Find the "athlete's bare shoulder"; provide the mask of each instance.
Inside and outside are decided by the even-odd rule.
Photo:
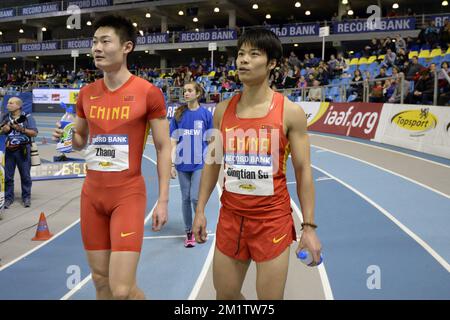
[[[307,120],[306,115],[302,107],[286,98],[284,100],[284,123],[287,131],[294,129],[302,131],[306,130],[307,124]]]
[[[216,106],[214,113],[214,127],[218,128],[219,130],[222,121],[223,115],[230,102],[232,98],[229,98],[218,103]]]

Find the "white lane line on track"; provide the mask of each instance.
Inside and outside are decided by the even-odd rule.
[[[214,252],[215,247],[216,237],[214,237],[206,259],[202,269],[192,290],[188,297],[188,300],[194,300],[197,298],[202,285],[204,282],[208,271],[213,260]],[[220,199],[222,191],[220,187],[219,183],[216,184],[216,189],[218,193]]]
[[[8,263],[1,267],[0,268],[0,272],[14,264],[23,259],[34,252],[53,241],[70,229],[78,223],[79,223],[80,219],[77,219],[77,220],[59,232],[51,238],[48,240],[39,245],[12,261]]]
[[[446,198],[450,199],[450,195],[444,193],[429,186],[410,178],[403,175],[390,170],[369,162],[349,155],[328,149],[314,145],[311,145],[317,148],[323,149],[335,154],[349,158],[360,162],[371,166],[381,170],[402,178],[408,181],[418,185],[429,190],[438,194]]]
[[[374,145],[367,143],[360,142],[348,139],[327,136],[319,134],[315,134],[309,133],[309,135],[323,137],[332,139],[339,140],[356,144],[358,144],[377,149],[389,152],[398,154],[416,159],[431,163],[435,165],[443,166],[444,167],[450,169],[450,166],[439,162],[424,158],[412,155],[408,153],[403,152],[394,150],[384,147]],[[321,152],[325,152],[327,150],[325,150]],[[414,151],[416,150],[411,150]],[[318,152],[320,151],[315,151]]]
[[[327,300],[334,300],[334,298],[325,267],[325,261],[318,266],[317,266],[323,289],[325,298]],[[301,223],[303,222],[303,217],[301,211],[294,201],[293,201],[291,197],[291,205],[293,210],[296,214],[298,217]]]
[[[313,168],[332,178],[341,184],[355,193],[373,206],[394,223],[420,245],[440,264],[450,273],[450,264],[441,256],[427,243],[407,227],[398,220],[389,212],[374,201],[350,185],[346,183],[324,170],[314,165],[312,165]]]

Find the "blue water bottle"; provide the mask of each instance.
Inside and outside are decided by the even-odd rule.
[[[304,264],[311,267],[315,265],[312,265],[314,261],[312,255],[308,249],[302,249],[302,250],[298,252],[297,256],[300,261]],[[319,265],[322,263],[323,259],[322,253],[320,256],[320,260],[317,265]]]

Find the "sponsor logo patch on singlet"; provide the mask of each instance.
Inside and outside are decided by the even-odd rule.
[[[224,170],[225,180],[225,189],[230,192],[244,195],[265,196],[269,196],[274,195],[273,165],[274,161],[273,156],[270,151],[271,135],[262,137],[261,132],[256,136],[246,135],[240,137],[233,134],[228,130],[226,139],[227,143],[226,149]],[[260,130],[266,133],[266,130]]]
[[[91,141],[86,150],[85,157],[88,169],[98,171],[103,171],[107,172],[112,171],[123,171],[129,169],[129,146],[128,135],[122,134],[99,134],[91,137]]]

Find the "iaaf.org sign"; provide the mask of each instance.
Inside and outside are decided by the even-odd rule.
[[[376,130],[383,104],[379,103],[368,104],[364,103],[333,103],[325,110],[321,111],[320,118],[316,118],[314,122],[307,128],[310,130],[347,136],[351,136],[366,139],[372,139],[375,135]]]

